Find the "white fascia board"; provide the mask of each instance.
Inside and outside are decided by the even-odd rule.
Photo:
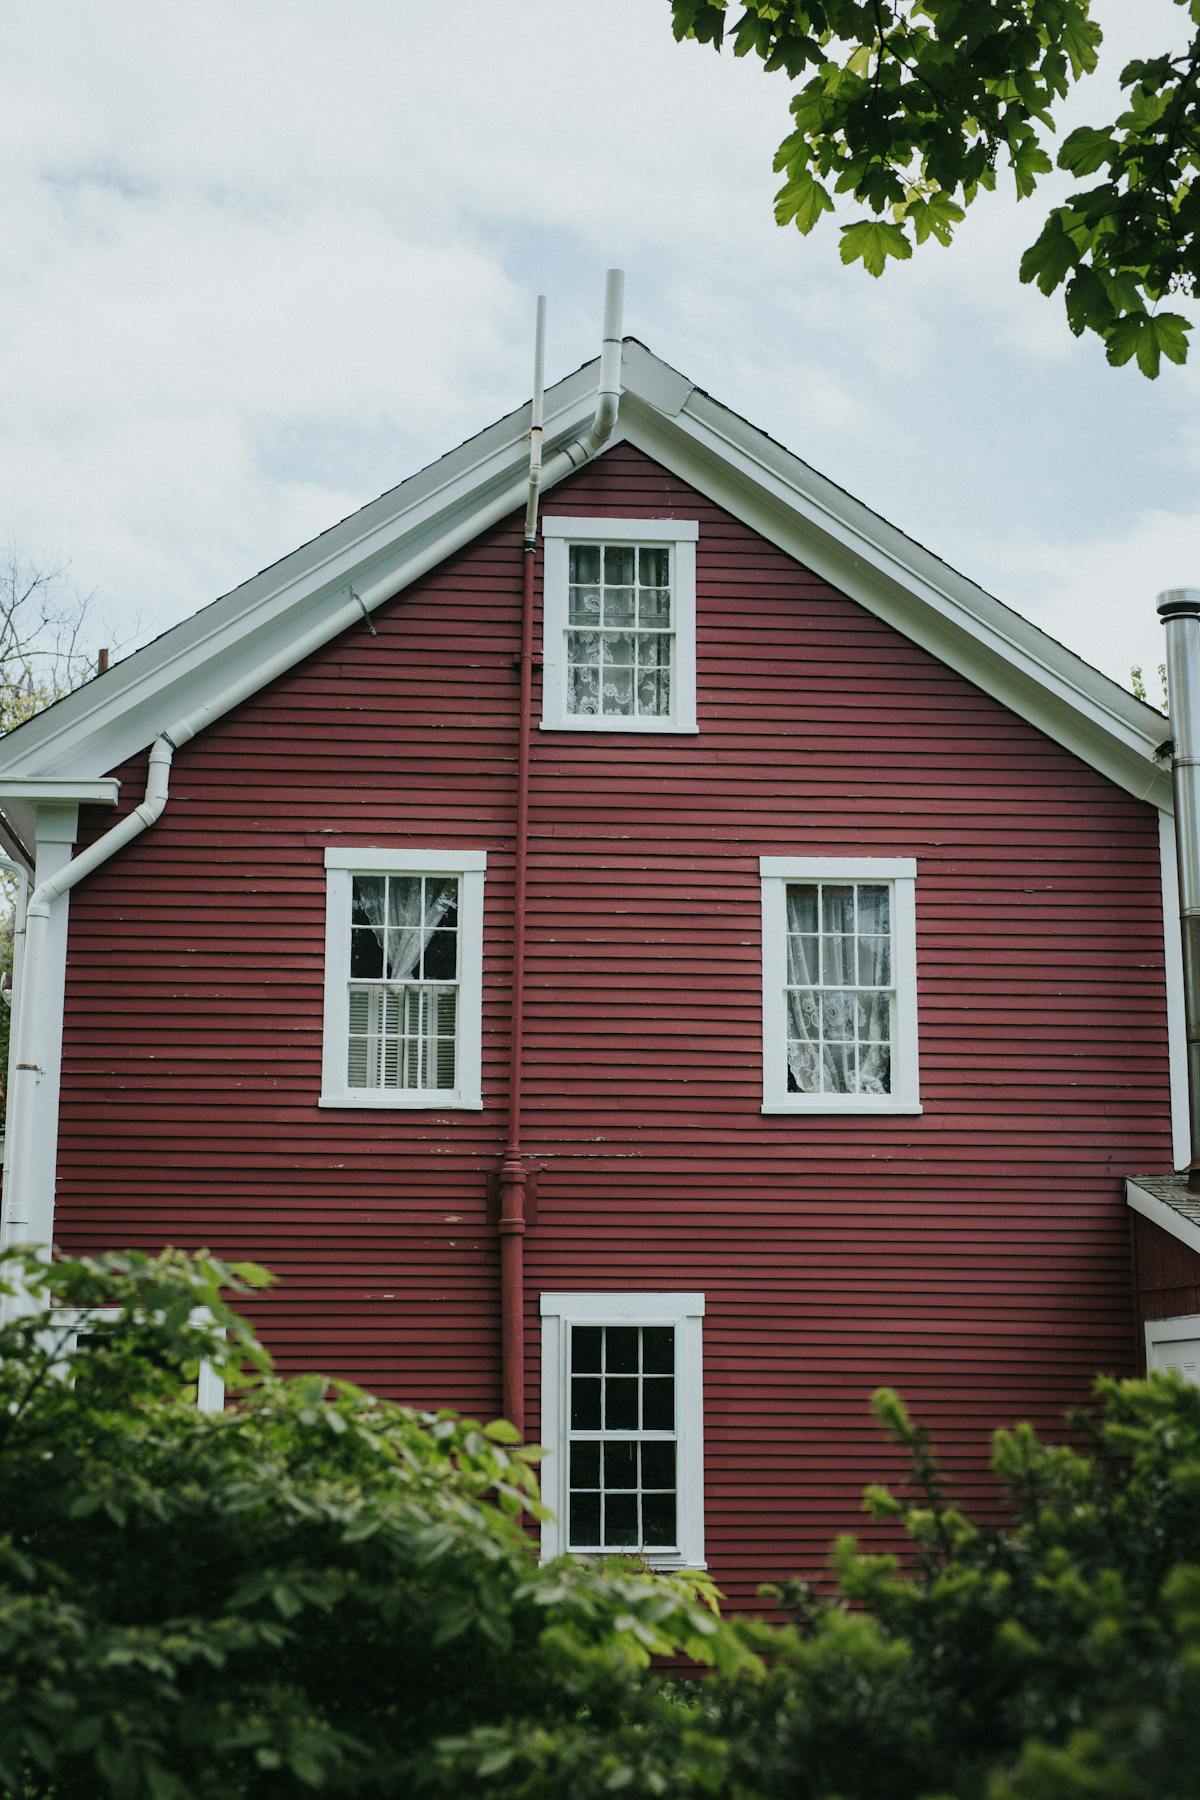
[[[215,602],[32,720],[0,748],[0,771],[47,774],[80,767],[100,775],[146,746],[160,730],[269,660],[319,618],[333,595],[386,578],[389,568],[451,536],[464,520],[522,477],[528,461],[529,403]],[[548,463],[558,445],[584,429],[594,415],[598,358],[546,392],[544,456]],[[622,440],[620,423],[604,448]]]
[[[106,777],[101,778],[58,776],[0,776],[0,804],[17,803],[37,805],[42,803],[112,805],[117,804],[120,784],[116,778]]]
[[[1189,1248],[1200,1253],[1200,1227],[1127,1177],[1125,1184],[1126,1200],[1128,1205]]]
[[[629,396],[622,418],[627,439],[893,627],[1132,794],[1168,812],[1172,810],[1171,777],[1153,758],[1170,727],[1164,718],[787,452],[696,389],[670,422]]]

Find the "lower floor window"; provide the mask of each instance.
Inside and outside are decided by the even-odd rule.
[[[543,1529],[543,1553],[640,1554],[657,1567],[703,1566],[701,1322],[705,1305],[702,1294],[643,1294],[547,1294],[542,1297],[543,1333],[542,1439],[546,1449],[544,1497],[556,1516]]]
[[[120,1321],[124,1316],[119,1308],[99,1307],[87,1309],[58,1308],[51,1313],[44,1341],[55,1359],[54,1368],[61,1377],[73,1381],[82,1361],[108,1328]],[[199,1362],[195,1387],[196,1404],[199,1411],[220,1413],[224,1410],[225,1386],[222,1372],[206,1358]],[[197,1324],[207,1321],[208,1313],[199,1308],[191,1320]]]

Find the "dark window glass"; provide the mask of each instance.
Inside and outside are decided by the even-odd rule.
[[[572,1329],[572,1357],[573,1367],[576,1372],[599,1372],[601,1367],[601,1349],[603,1332],[601,1327],[579,1326]]]
[[[601,1445],[594,1442],[576,1442],[571,1446],[570,1463],[570,1485],[572,1489],[600,1488],[600,1465]]]
[[[573,1494],[570,1503],[570,1540],[573,1545],[595,1545],[600,1543],[600,1494]]]
[[[632,1546],[638,1544],[638,1503],[636,1494],[605,1494],[605,1519],[604,1542],[606,1546]]]
[[[638,1345],[639,1331],[637,1327],[608,1327],[606,1334],[606,1371],[610,1374],[636,1374],[638,1370]]]
[[[638,1382],[636,1378],[617,1378],[607,1378],[605,1385],[605,1428],[609,1430],[636,1430],[638,1426]]]
[[[598,1379],[576,1377],[572,1383],[571,1410],[571,1427],[575,1430],[598,1430],[601,1424],[601,1405],[600,1401],[601,1383]]]
[[[606,1490],[619,1489],[636,1489],[638,1482],[637,1444],[633,1442],[608,1443],[604,1447],[604,1486]]]
[[[671,1442],[646,1442],[641,1445],[641,1478],[643,1487],[647,1489],[673,1489],[675,1485],[675,1444]]]
[[[674,1369],[674,1329],[670,1327],[647,1327],[642,1330],[642,1369],[648,1374],[672,1374]]]
[[[676,1502],[674,1493],[652,1493],[644,1495],[642,1502],[643,1538],[646,1547],[661,1547],[674,1545],[676,1540]]]
[[[666,1378],[649,1378],[644,1381],[642,1427],[648,1430],[670,1430],[674,1428],[674,1381]]]

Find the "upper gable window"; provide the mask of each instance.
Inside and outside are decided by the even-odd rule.
[[[696,731],[695,578],[697,523],[677,520],[546,518],[545,522],[543,728],[633,731]]]
[[[797,859],[766,857],[762,859],[764,1112],[911,1113],[920,1112],[916,1021],[915,862],[910,859],[842,858]]]
[[[481,1105],[482,914],[485,853],[477,851],[342,849],[326,850],[327,888],[326,961],[322,1106],[477,1108]]]

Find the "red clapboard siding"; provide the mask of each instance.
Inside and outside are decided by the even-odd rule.
[[[867,1416],[872,1389],[895,1382],[935,1429],[965,1497],[988,1501],[987,1434],[1019,1416],[1051,1429],[1101,1369],[1129,1371],[1134,1354],[1129,1249],[1119,1176],[1169,1164],[1168,1090],[1156,815],[635,450],[622,445],[552,492],[547,513],[698,517],[699,735],[673,738],[534,733],[525,1143],[538,1169],[538,1225],[527,1238],[530,1422],[537,1431],[538,1295],[544,1289],[704,1289],[708,1556],[719,1582],[743,1604],[762,1580],[821,1567],[831,1535],[858,1522],[861,1485],[893,1467]],[[406,1399],[492,1415],[499,1405],[497,1260],[484,1191],[502,1141],[508,1009],[521,522],[515,517],[433,572],[393,604],[239,708],[179,754],[163,820],[72,897],[58,1223],[64,1246],[203,1244],[270,1263],[282,1284],[255,1308],[284,1369],[320,1366]],[[473,846],[487,850],[483,1113],[319,1112],[325,844]],[[856,852],[916,856],[923,1117],[764,1118],[761,1105],[759,855]],[[141,796],[141,768],[122,769],[124,806]]]

